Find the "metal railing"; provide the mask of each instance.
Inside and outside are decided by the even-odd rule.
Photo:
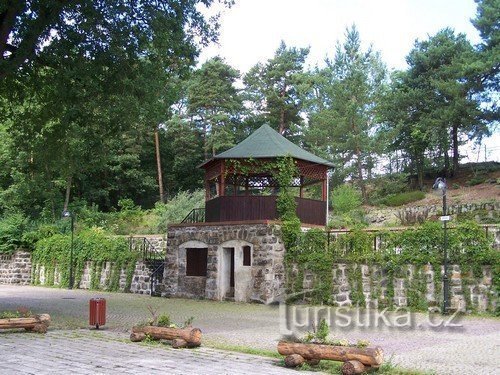
[[[182,221],[181,223],[200,223],[205,222],[205,208],[193,208],[186,216]]]
[[[158,251],[156,247],[151,243],[148,238],[144,237],[135,237],[131,236],[129,239],[129,247],[130,251],[137,251],[141,253],[141,258],[145,261],[160,260],[164,259],[165,255],[163,251]]]

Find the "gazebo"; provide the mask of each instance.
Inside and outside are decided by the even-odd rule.
[[[208,223],[229,223],[272,220],[278,219],[276,200],[279,187],[274,175],[273,164],[278,158],[287,157],[293,158],[298,172],[292,184],[296,192],[297,214],[301,223],[315,225],[326,225],[327,195],[327,170],[333,168],[333,164],[303,149],[291,142],[267,125],[263,125],[239,144],[230,149],[215,156],[201,165],[205,172],[205,204],[204,221]],[[193,215],[187,220],[191,222],[199,222],[201,215]]]

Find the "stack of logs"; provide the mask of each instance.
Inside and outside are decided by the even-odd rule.
[[[35,315],[31,317],[9,318],[0,319],[0,329],[25,329],[26,331],[30,331],[40,333],[46,333],[51,319],[49,314],[41,314],[39,315]]]
[[[153,326],[132,327],[132,332],[130,336],[131,341],[136,342],[142,341],[148,337],[158,340],[164,339],[165,340],[172,340],[172,348],[184,348],[186,347],[191,348],[200,346],[202,333],[200,329],[191,327],[177,328]]]
[[[281,341],[278,344],[278,351],[281,355],[285,355],[285,365],[288,367],[294,367],[301,366],[304,362],[313,365],[318,364],[320,360],[331,360],[344,362],[341,369],[343,375],[348,375],[361,374],[378,368],[383,362],[383,353],[382,349],[378,347],[372,348],[364,348],[318,344],[295,343],[291,342]]]

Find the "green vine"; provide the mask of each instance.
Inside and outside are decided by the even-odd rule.
[[[119,276],[122,265],[127,265],[127,272],[133,272],[139,253],[131,252],[125,239],[110,236],[98,228],[91,228],[75,234],[73,247],[74,285],[79,286],[86,262],[92,262],[90,273],[91,283],[90,288],[95,289],[100,288],[100,277],[103,265],[108,261],[113,263],[112,268],[117,271],[111,273],[117,274],[118,281],[110,281],[110,287],[119,284]],[[60,273],[60,280],[59,287],[67,287],[69,283],[69,278],[71,243],[71,236],[67,234],[56,234],[38,241],[32,256],[32,262],[39,271],[42,265],[45,269],[45,285],[54,285],[54,264]],[[40,282],[40,274],[34,279]],[[132,275],[129,277],[131,283]]]

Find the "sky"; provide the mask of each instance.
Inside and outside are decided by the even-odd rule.
[[[363,47],[367,48],[371,45],[374,50],[379,51],[389,70],[407,68],[405,57],[411,50],[416,39],[424,40],[446,27],[450,27],[457,32],[464,33],[473,45],[481,42],[479,34],[470,21],[476,15],[476,5],[474,0],[237,0],[230,10],[215,6],[206,13],[210,15],[221,10],[221,23],[219,44],[206,47],[202,52],[199,59],[200,64],[213,56],[222,56],[227,63],[244,74],[254,65],[272,58],[282,39],[288,46],[299,47],[310,47],[310,53],[306,63],[306,67],[322,66],[326,56],[333,56],[336,43],[343,40],[346,28],[355,24],[359,32]],[[489,160],[500,161],[500,136],[498,132],[485,141]],[[484,148],[480,160],[484,160]],[[475,162],[477,156],[471,156]]]

